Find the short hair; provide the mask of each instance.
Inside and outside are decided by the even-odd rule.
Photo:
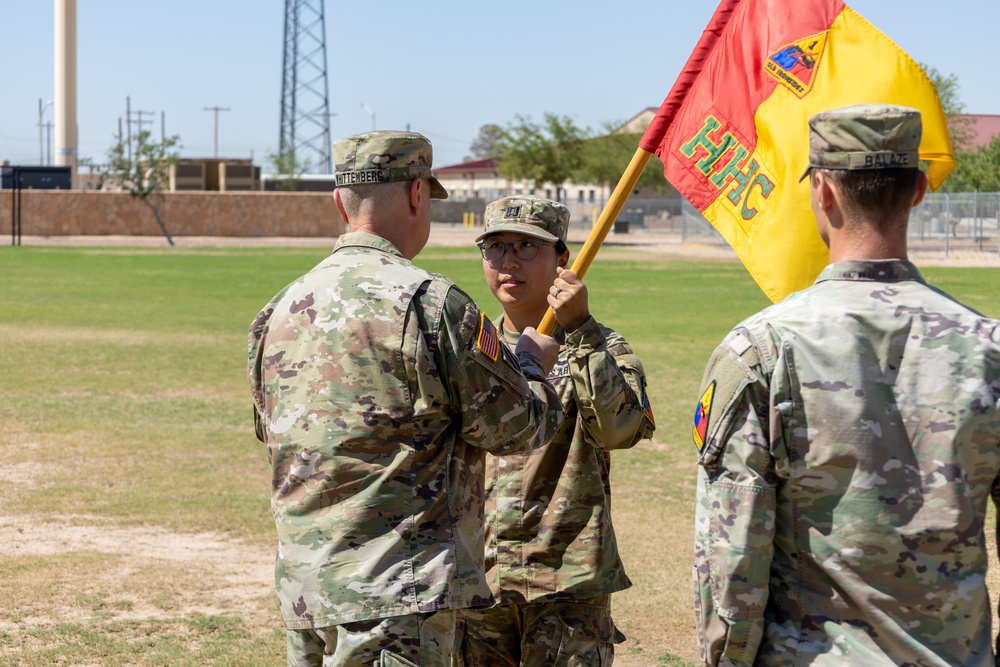
[[[920,170],[912,168],[893,168],[895,169],[839,170],[815,169],[813,171],[823,171],[837,186],[842,196],[842,201],[847,213],[869,220],[877,224],[891,222],[902,216],[908,216],[917,190]]]
[[[338,187],[342,204],[349,218],[357,216],[366,209],[375,210],[389,206],[397,198],[406,194],[412,180],[383,183],[372,183]]]
[[[558,239],[554,244],[554,249],[557,255],[561,255],[566,252],[568,248],[566,244],[562,239]]]

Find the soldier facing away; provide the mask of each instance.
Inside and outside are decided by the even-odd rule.
[[[611,517],[610,450],[628,448],[653,434],[653,419],[645,393],[645,375],[638,359],[622,335],[598,323],[589,312],[587,288],[571,270],[564,270],[570,255],[565,243],[571,214],[563,204],[539,197],[518,195],[490,203],[485,212],[483,233],[478,236],[486,282],[504,310],[497,324],[503,344],[512,350],[552,306],[559,325],[553,334],[560,343],[559,359],[549,376],[563,406],[565,420],[561,429],[539,450],[487,456],[487,576],[498,604],[492,608],[467,610],[463,658],[469,667],[595,667],[612,665],[614,644],[625,639],[612,622],[609,594],[631,586],[620,558]]]
[[[709,360],[695,417],[694,437],[699,453],[695,540],[697,630],[703,663],[713,665],[994,665],[990,609],[985,580],[987,561],[984,530],[989,499],[1000,499],[1000,325],[927,284],[906,255],[908,215],[926,193],[927,177],[917,168],[922,119],[914,108],[861,104],[822,113],[810,118],[809,175],[812,208],[831,261],[812,286],[750,317],[731,331]]]
[[[333,198],[350,231],[339,238],[331,255],[281,291],[258,313],[249,334],[249,381],[253,396],[258,439],[265,443],[272,474],[272,508],[279,539],[275,571],[276,588],[286,633],[290,667],[392,667],[398,665],[449,667],[457,645],[456,610],[493,602],[483,568],[483,467],[486,451],[505,455],[547,442],[563,421],[558,398],[546,378],[557,357],[555,340],[531,331],[512,352],[500,345],[496,328],[465,294],[446,278],[420,269],[409,261],[424,247],[430,231],[430,199],[448,196],[431,173],[432,148],[427,138],[415,133],[380,131],[351,136],[333,143],[337,185]]]

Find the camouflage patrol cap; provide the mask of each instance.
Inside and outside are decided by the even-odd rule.
[[[365,184],[404,181],[416,178],[428,178],[430,182],[430,194],[431,198],[446,199],[448,192],[432,174],[432,148],[430,140],[418,133],[398,131],[372,131],[334,140],[332,147],[337,187]]]
[[[799,181],[804,179],[813,168],[840,170],[862,170],[908,168],[918,168],[919,151],[922,129],[921,115],[917,109],[901,106],[878,104],[865,104],[844,107],[816,114],[809,121],[810,135],[809,165]]]
[[[570,217],[570,212],[566,206],[556,201],[532,195],[518,195],[499,199],[487,205],[484,217],[484,230],[476,239],[477,243],[490,234],[505,232],[517,232],[549,242],[566,241]]]

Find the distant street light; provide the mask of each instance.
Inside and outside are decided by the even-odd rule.
[[[46,153],[44,149],[43,135],[44,129],[43,115],[46,108],[53,105],[53,101],[48,101],[43,103],[43,99],[39,98],[39,118],[38,122],[39,132],[39,165],[42,166],[45,164],[45,157]]]
[[[360,107],[367,111],[371,117],[372,125],[372,131],[375,131],[376,127],[376,120],[375,111],[371,109],[368,105],[362,102]]]

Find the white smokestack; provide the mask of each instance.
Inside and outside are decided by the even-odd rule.
[[[76,29],[76,0],[54,0],[55,4],[54,20],[55,26],[54,52],[55,75],[54,106],[55,116],[55,150],[54,161],[56,166],[72,166],[73,187],[76,188],[77,134],[77,116]]]

